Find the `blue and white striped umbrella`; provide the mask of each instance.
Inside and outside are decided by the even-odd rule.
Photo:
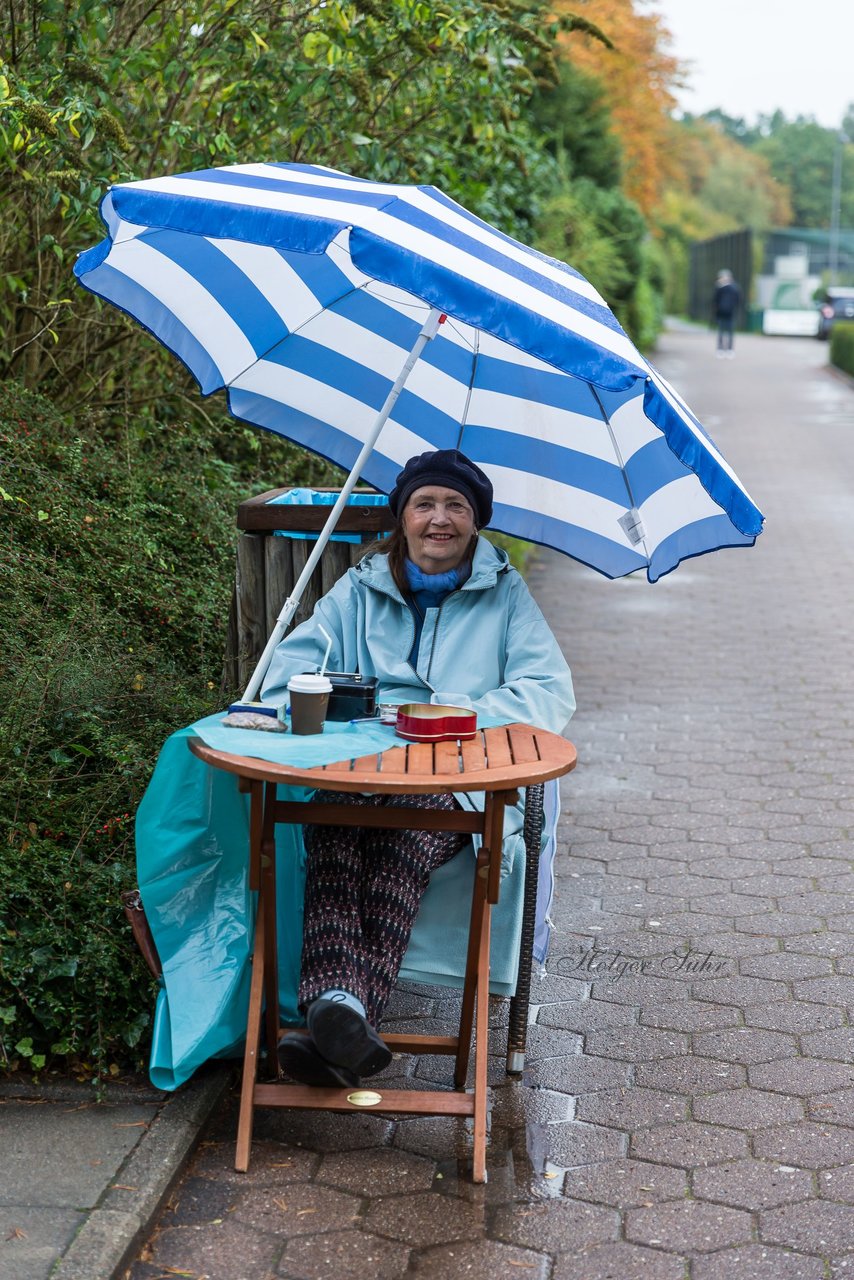
[[[348,468],[353,466],[432,308],[448,316],[415,363],[362,473],[369,482],[387,492],[407,458],[431,448],[459,448],[487,472],[496,490],[493,528],[554,547],[614,578],[645,567],[652,582],[686,558],[725,546],[753,544],[762,527],[761,513],[686,405],[632,344],[597,291],[578,273],[493,229],[435,188],[374,183],[317,166],[267,163],[231,166],[119,185],[109,190],[100,208],[109,233],[103,243],[81,255],[74,270],[83,285],[133,316],[188,365],[206,395],[225,387],[233,415],[278,433]]]

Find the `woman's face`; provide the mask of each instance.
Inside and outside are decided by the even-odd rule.
[[[459,566],[470,554],[472,541],[476,533],[474,513],[467,499],[454,490],[440,486],[429,485],[415,490],[410,496],[402,514],[402,526],[407,545],[407,556],[425,573],[436,574],[448,571]]]

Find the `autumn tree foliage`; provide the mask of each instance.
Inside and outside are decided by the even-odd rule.
[[[665,183],[672,173],[672,112],[676,104],[672,90],[680,83],[680,63],[667,50],[669,35],[659,15],[640,12],[634,0],[554,0],[552,9],[561,16],[574,12],[595,23],[609,38],[614,48],[605,47],[601,42],[577,32],[558,38],[562,53],[578,68],[597,77],[602,84],[604,100],[610,111],[612,127],[623,149],[623,191],[636,202],[646,216],[650,216],[658,203]]]

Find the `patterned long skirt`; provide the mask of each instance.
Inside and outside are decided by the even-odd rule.
[[[299,1004],[303,1008],[328,989],[341,988],[355,994],[364,1005],[368,1022],[377,1027],[404,957],[420,903],[432,871],[453,858],[470,838],[465,833],[308,825],[304,829],[307,864]],[[415,808],[452,810],[458,807],[452,795],[385,796],[319,792],[313,797],[319,802],[361,805],[404,804]]]

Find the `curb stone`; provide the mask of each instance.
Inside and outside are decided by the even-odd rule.
[[[179,1092],[169,1097],[118,1172],[116,1180],[123,1185],[109,1187],[51,1273],[51,1280],[116,1280],[129,1265],[144,1241],[156,1216],[182,1172],[198,1140],[204,1123],[225,1095],[232,1078],[231,1066],[217,1066],[201,1073]]]

